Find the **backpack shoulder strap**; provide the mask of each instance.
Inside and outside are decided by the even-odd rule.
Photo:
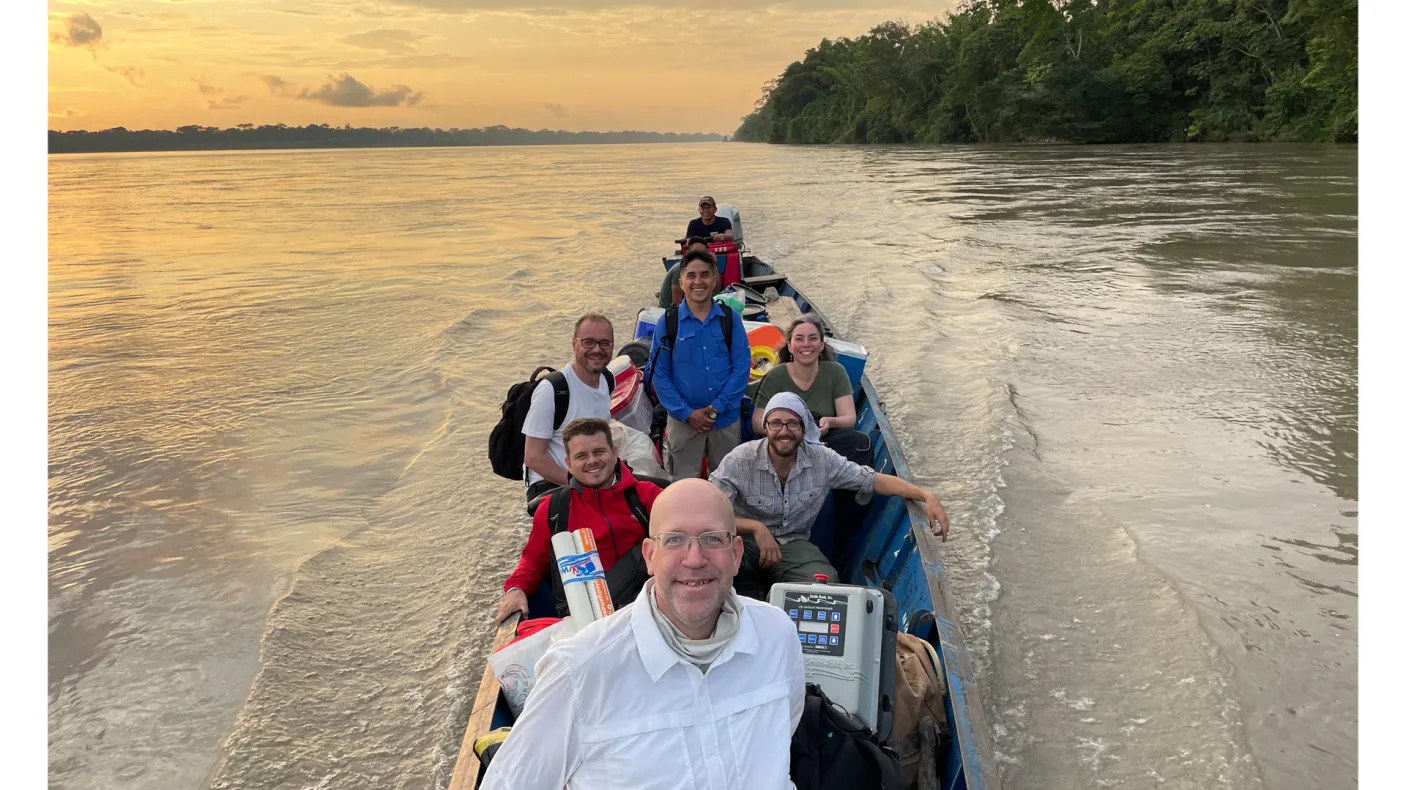
[[[722,331],[724,343],[727,348],[730,362],[732,357],[732,345],[734,316],[735,314],[732,308],[727,303],[720,303],[723,314]]]
[[[613,394],[616,385],[614,373],[607,369],[603,371],[603,376],[606,380],[608,391]]]
[[[554,431],[560,429],[570,405],[570,390],[564,372],[556,371],[549,374],[545,379],[551,382],[554,392],[555,401],[554,406],[553,427]]]
[[[624,489],[622,493],[628,507],[630,511],[646,534],[648,534],[649,526],[649,513],[644,507],[635,486],[632,485]]]
[[[665,339],[667,342],[667,347],[672,354],[677,338],[679,319],[679,305],[673,305],[665,311]],[[661,346],[666,344],[661,340]]]
[[[571,489],[569,485],[559,488],[551,494],[548,507],[548,523],[549,535],[555,535],[568,530]]]
[[[791,756],[793,779],[799,789],[818,790],[821,786],[821,762],[820,755],[821,743],[826,737],[823,715],[823,699],[812,684],[807,684],[802,716],[792,740]]]

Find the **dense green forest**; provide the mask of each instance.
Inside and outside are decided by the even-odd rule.
[[[375,128],[332,127],[326,124],[303,126],[241,124],[227,129],[194,125],[180,127],[175,130],[130,130],[120,127],[99,131],[49,131],[49,153],[178,150],[392,147],[584,144],[720,141],[725,137],[715,134],[636,132],[573,132],[511,128],[504,126],[471,129]]]
[[[855,39],[824,40],[765,87],[763,96],[735,133],[736,140],[781,143],[1013,142],[1308,141],[1356,142],[1358,131],[1357,88],[1357,0],[966,0],[945,18],[914,27],[890,21]]]

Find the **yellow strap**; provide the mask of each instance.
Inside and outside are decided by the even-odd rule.
[[[509,726],[495,729],[477,738],[474,743],[474,753],[481,759],[485,751],[491,746],[502,743],[509,735],[511,727]]]

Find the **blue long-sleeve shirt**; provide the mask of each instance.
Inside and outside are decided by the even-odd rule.
[[[685,422],[693,411],[711,405],[719,413],[714,427],[725,428],[739,419],[741,401],[748,382],[751,363],[750,347],[740,313],[733,312],[732,347],[730,356],[724,341],[722,329],[725,316],[716,302],[702,323],[694,316],[686,304],[679,305],[678,335],[672,353],[660,344],[665,332],[666,316],[661,316],[655,327],[651,355],[653,362],[653,384],[657,398],[671,416]]]

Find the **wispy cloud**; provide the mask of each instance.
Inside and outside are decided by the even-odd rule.
[[[369,54],[365,57],[356,57],[330,62],[324,57],[313,55],[298,57],[285,57],[282,62],[290,67],[306,68],[313,67],[334,69],[338,71],[359,71],[368,69],[383,70],[439,70],[455,68],[477,61],[475,57],[443,53],[429,54]]]
[[[282,96],[292,95],[296,89],[296,85],[277,76],[273,75],[261,75],[259,79],[266,84],[272,94]]]
[[[104,66],[103,68],[108,71],[119,75],[128,80],[133,86],[141,86],[141,80],[145,78],[145,71],[139,67],[131,66]]]
[[[96,48],[102,44],[103,36],[103,31],[98,22],[85,12],[77,12],[65,18],[63,32],[56,32],[51,34],[51,41],[63,46],[85,47],[91,50]]]
[[[555,116],[559,118],[563,118],[567,117],[568,113],[566,109],[562,104],[556,103],[546,103],[543,107]]]
[[[427,36],[415,31],[392,28],[380,28],[346,36],[340,40],[344,43],[363,48],[380,50],[389,54],[412,54],[416,52],[416,45]]]
[[[403,55],[385,58],[379,65],[390,68],[403,69],[438,69],[454,67],[475,61],[474,57],[449,54],[430,54],[420,55]]]
[[[263,75],[259,78],[268,86],[272,94],[341,107],[414,106],[423,99],[424,94],[405,85],[394,85],[381,92],[359,81],[346,72],[339,77],[329,77],[329,81],[317,89],[305,88],[299,89],[297,85],[275,75]]]
[[[371,87],[358,81],[349,74],[344,73],[340,77],[334,78],[316,90],[304,89],[298,94],[298,98],[317,102],[333,106],[352,107],[393,106],[415,106],[423,97],[423,93],[415,91],[406,85],[394,85],[389,89],[378,92]]]
[[[207,101],[207,109],[212,110],[226,110],[239,108],[249,97],[245,95],[240,95],[236,96],[228,96],[210,100]]]
[[[247,95],[227,96],[225,89],[207,82],[203,78],[192,78],[198,92],[206,98],[206,106],[208,110],[223,110],[239,108],[249,97]]]
[[[48,113],[48,117],[53,118],[69,118],[83,115],[83,113],[72,107],[66,107],[61,111],[57,112],[51,111]]]

